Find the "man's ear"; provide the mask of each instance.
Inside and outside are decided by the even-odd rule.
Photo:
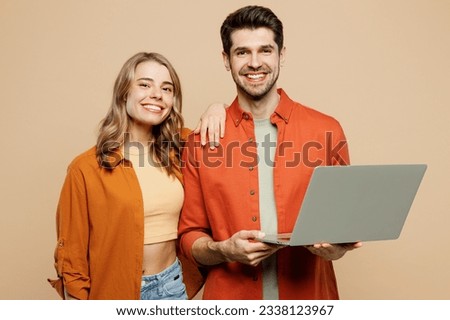
[[[224,65],[227,71],[230,71],[231,70],[229,58],[228,54],[223,51],[222,50],[222,54]]]
[[[283,47],[280,52],[280,66],[283,67],[285,63],[286,55],[286,47]]]

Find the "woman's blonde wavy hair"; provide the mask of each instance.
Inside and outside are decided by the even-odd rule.
[[[153,140],[150,146],[150,152],[156,159],[164,170],[170,175],[175,175],[175,172],[179,172],[179,155],[181,151],[181,142],[180,135],[183,124],[183,119],[181,114],[182,106],[182,99],[181,82],[172,64],[162,54],[151,52],[140,52],[131,57],[123,66],[116,79],[114,87],[111,105],[105,117],[100,123],[99,133],[98,133],[96,154],[99,165],[105,168],[112,169],[110,159],[117,154],[117,150],[125,143],[126,137],[132,120],[126,110],[126,99],[132,83],[134,79],[136,67],[141,63],[148,61],[153,61],[165,66],[168,70],[174,86],[174,104],[168,117],[159,125],[153,126],[152,130]]]

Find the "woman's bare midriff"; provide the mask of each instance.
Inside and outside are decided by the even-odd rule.
[[[176,240],[172,240],[164,242],[144,245],[143,266],[143,275],[150,275],[157,274],[161,272],[174,263],[176,258]]]

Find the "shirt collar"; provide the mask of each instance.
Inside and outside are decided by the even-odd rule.
[[[126,160],[123,153],[120,149],[116,149],[108,155],[104,161],[103,160],[102,166],[109,169],[113,169],[117,167],[119,164],[125,160]]]
[[[280,88],[276,90],[280,96],[280,101],[274,112],[271,116],[271,121],[274,122],[278,119],[282,119],[287,124],[291,115],[294,104],[292,100],[288,96],[283,89]],[[239,104],[237,96],[230,107],[230,111],[229,115],[236,127],[238,126],[243,119],[247,120],[253,117],[252,116],[251,113],[243,111]]]

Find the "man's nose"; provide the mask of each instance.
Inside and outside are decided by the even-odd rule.
[[[248,66],[253,68],[254,69],[258,69],[262,65],[260,57],[258,53],[252,53],[250,57],[250,59],[248,63]]]

